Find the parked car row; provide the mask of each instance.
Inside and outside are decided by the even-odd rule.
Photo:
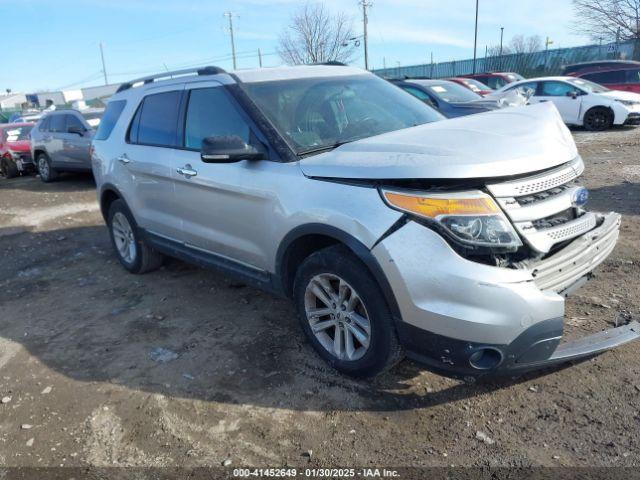
[[[91,172],[90,148],[93,137],[102,117],[104,109],[86,109],[81,111],[69,109],[47,111],[36,123],[15,123],[0,125],[0,173],[7,178],[12,178],[20,174],[37,172],[44,183],[55,180],[60,172],[75,171]]]
[[[501,107],[550,102],[555,105],[567,125],[580,126],[592,131],[605,130],[615,125],[640,125],[640,94],[634,92],[634,84],[625,85],[613,82],[617,77],[631,78],[636,82],[640,81],[640,62],[617,62],[607,61],[582,64],[569,68],[570,76],[545,77],[526,79],[516,73],[501,73],[481,74],[444,80],[435,80],[420,78],[408,78],[390,81],[420,99],[450,118],[489,111]],[[588,79],[601,78],[609,81],[614,90]],[[478,85],[479,80],[490,81],[496,90]],[[475,84],[469,84],[464,80],[472,80]]]

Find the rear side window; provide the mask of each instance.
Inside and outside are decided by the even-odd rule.
[[[120,100],[118,101],[113,101],[108,103],[103,117],[100,123],[94,139],[97,140],[107,140],[114,128],[126,104],[126,100]]]
[[[50,118],[50,121],[48,130],[52,132],[66,132],[66,118],[65,120],[66,115],[60,114],[56,115],[52,115]]]
[[[203,138],[214,136],[238,136],[247,143],[249,142],[249,127],[230,100],[223,87],[212,87],[214,88],[194,89],[190,94],[185,125],[185,147],[192,149],[201,149]]]
[[[41,131],[49,131],[50,122],[50,118],[51,117],[47,116],[41,122],[38,128]]]
[[[135,116],[130,129],[129,138],[130,142],[134,143],[157,146],[173,147],[177,145],[177,128],[179,112],[179,108],[182,91],[167,92],[155,94],[145,97]]]

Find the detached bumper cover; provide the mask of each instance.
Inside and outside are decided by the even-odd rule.
[[[627,119],[624,124],[625,125],[640,125],[640,113],[634,112],[633,112],[628,115]]]

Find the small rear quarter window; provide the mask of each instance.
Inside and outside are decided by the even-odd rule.
[[[108,103],[105,111],[95,136],[93,140],[104,140],[108,139],[116,124],[126,104],[126,100],[119,100],[117,101],[113,101]]]

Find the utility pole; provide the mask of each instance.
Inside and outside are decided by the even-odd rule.
[[[233,63],[233,67],[234,71],[237,68],[235,44],[233,26],[233,13],[229,11],[224,13],[224,17],[228,17],[229,25],[229,30],[231,42],[231,46]]]
[[[367,28],[368,22],[367,8],[373,5],[367,0],[360,0],[360,5],[362,6],[363,16],[363,31],[364,53],[364,57],[365,69],[367,70],[369,69],[368,64],[368,32]]]
[[[504,27],[501,27],[500,41],[499,60],[499,70],[502,70],[502,66],[503,60],[502,56],[503,54],[503,41]]]
[[[261,50],[262,49],[258,48],[258,52],[259,66],[261,68],[263,67],[262,58]]]
[[[476,0],[475,24],[474,48],[473,67],[473,74],[477,73],[476,72],[476,68],[477,48],[478,24],[479,1],[480,0]]]
[[[99,45],[100,49],[101,58],[102,66],[102,70],[103,72],[105,85],[108,85],[108,79],[107,74],[103,49],[103,44],[101,41]]]

